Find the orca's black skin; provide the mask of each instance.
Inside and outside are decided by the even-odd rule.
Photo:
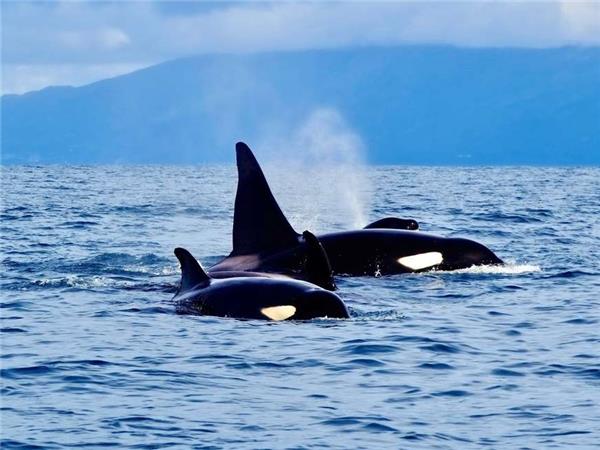
[[[332,291],[337,290],[333,277],[333,272],[327,255],[319,240],[310,231],[304,231],[302,235],[298,235],[292,230],[294,234],[291,247],[286,247],[283,252],[274,251],[267,240],[258,243],[268,248],[261,251],[256,244],[251,243],[252,237],[260,238],[264,235],[260,232],[248,235],[248,244],[242,247],[244,251],[249,251],[253,253],[236,255],[232,252],[228,258],[209,268],[208,272],[212,278],[251,277],[260,276],[264,277],[275,276],[279,278],[285,277],[307,281],[320,287]],[[239,233],[234,232],[234,237],[237,235],[239,243]],[[273,264],[268,263],[272,260]]]
[[[343,301],[335,294],[310,283],[282,276],[244,272],[243,274],[232,272],[228,274],[221,272],[222,279],[217,279],[208,275],[192,255],[186,249],[176,248],[175,253],[181,265],[182,277],[179,290],[174,298],[179,313],[205,315],[243,319],[280,320],[307,320],[326,317],[331,318],[348,318],[349,314]]]
[[[392,217],[381,219],[371,223],[364,227],[364,229],[387,229],[410,230],[419,230],[419,225],[417,221],[413,219],[404,219]]]
[[[320,235],[319,239],[326,250],[334,273],[345,275],[382,275],[424,271],[429,270],[442,270],[446,271],[467,268],[473,266],[502,264],[501,260],[490,250],[481,244],[467,239],[455,238],[446,238],[424,233],[400,230],[382,229],[358,230]],[[436,252],[441,254],[442,259],[440,263],[420,269],[412,269],[400,263],[399,259],[409,256],[422,254]]]
[[[325,234],[317,236],[328,256],[334,274],[355,276],[392,274],[430,270],[454,270],[480,265],[503,264],[502,260],[482,244],[467,239],[447,238],[404,229],[398,229],[399,225],[412,227],[409,220],[388,218],[373,223],[364,229]],[[260,166],[248,146],[240,142],[236,146],[238,173],[239,178],[235,204],[233,232],[233,250],[229,256],[212,267],[210,271],[258,271],[290,273],[290,267],[297,267],[297,263],[306,253],[306,242],[293,229],[282,212],[272,194]],[[425,256],[426,261],[422,264],[415,263],[410,257]],[[404,260],[409,257],[410,264]]]

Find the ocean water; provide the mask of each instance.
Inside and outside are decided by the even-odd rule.
[[[339,293],[353,312],[351,320],[319,320],[301,323],[275,323],[177,315],[171,300],[180,274],[172,249],[184,245],[208,266],[229,252],[236,178],[234,166],[182,167],[68,167],[2,167],[1,448],[234,448],[316,448],[349,449],[400,448],[447,449],[486,448],[598,448],[600,441],[600,168],[456,168],[376,167],[362,170],[340,200],[348,175],[307,175],[274,166],[266,169],[275,194],[297,230],[329,231],[347,228],[356,222],[394,215],[418,219],[423,232],[468,237],[486,244],[508,263],[506,267],[370,278],[338,278]]]

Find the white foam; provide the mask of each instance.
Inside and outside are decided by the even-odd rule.
[[[518,274],[540,272],[541,270],[540,266],[529,264],[524,264],[508,263],[510,264],[498,265],[494,265],[472,266],[468,268],[452,271],[455,273],[490,274]]]
[[[179,274],[180,272],[179,266],[172,265],[163,267],[162,269],[157,269],[139,265],[129,265],[123,267],[123,270],[130,272],[137,272],[149,274],[155,276],[168,275],[172,275]]]
[[[164,268],[157,274],[155,275],[170,275],[179,274],[180,272],[180,270],[178,266],[169,266]]]

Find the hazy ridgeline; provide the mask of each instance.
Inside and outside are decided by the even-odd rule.
[[[2,96],[2,163],[199,163],[232,161],[234,140],[246,140],[259,153],[269,151],[276,160],[319,160],[307,145],[312,144],[327,163],[337,159],[350,144],[365,151],[345,153],[344,162],[354,164],[356,155],[371,163],[446,164],[460,165],[481,164],[600,164],[600,49],[572,47],[553,49],[470,49],[435,46],[418,46],[238,55],[201,56],[172,61],[129,74],[78,88],[56,87],[19,96]],[[330,140],[322,131],[342,131],[346,138]],[[321,140],[310,135],[315,131]]]

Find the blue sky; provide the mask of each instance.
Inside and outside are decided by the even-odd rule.
[[[568,45],[600,46],[600,1],[508,2],[504,1],[368,2],[214,2],[138,1],[116,2],[94,1],[38,1],[34,2],[2,0],[2,93],[21,93],[53,85],[79,85],[121,74],[177,57],[206,53],[235,53],[326,48],[342,48],[375,45],[440,44],[475,47],[558,47]]]

